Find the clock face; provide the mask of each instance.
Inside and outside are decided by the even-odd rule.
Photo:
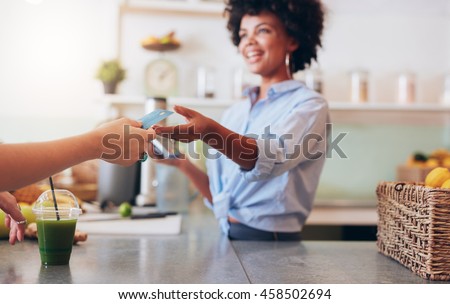
[[[177,94],[178,80],[178,76],[176,67],[170,62],[164,59],[156,59],[148,64],[145,74],[146,86],[146,91],[149,96],[160,96],[165,97]]]

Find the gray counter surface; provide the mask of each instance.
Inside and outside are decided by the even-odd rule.
[[[0,283],[166,283],[321,283],[325,284],[338,283],[435,283],[422,279],[395,261],[378,253],[375,242],[352,242],[308,241],[283,243],[235,241],[231,242],[219,232],[216,221],[208,211],[195,212],[191,211],[183,217],[182,234],[175,236],[109,236],[90,235],[87,242],[74,246],[70,263],[66,266],[51,266],[46,268],[41,266],[37,241],[28,240],[11,247],[5,240],[0,241]]]

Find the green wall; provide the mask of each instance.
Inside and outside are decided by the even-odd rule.
[[[435,149],[445,147],[450,148],[450,127],[436,126],[388,125],[369,125],[333,124],[333,139],[341,132],[348,133],[339,145],[348,158],[344,159],[334,152],[326,161],[317,193],[317,200],[319,204],[336,200],[351,200],[360,205],[375,205],[376,200],[375,191],[377,183],[382,180],[394,181],[396,177],[396,166],[405,163],[409,155],[416,151],[429,153]]]

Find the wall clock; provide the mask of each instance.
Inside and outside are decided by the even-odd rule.
[[[169,97],[177,94],[178,90],[178,72],[176,66],[171,62],[165,59],[160,58],[153,61],[148,64],[145,73],[145,82],[146,92],[148,96]]]

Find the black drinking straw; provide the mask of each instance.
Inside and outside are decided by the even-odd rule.
[[[54,191],[54,187],[51,175],[49,178],[52,194],[54,205],[56,211],[55,214],[56,212],[57,221],[61,220],[60,219],[56,198]]]

